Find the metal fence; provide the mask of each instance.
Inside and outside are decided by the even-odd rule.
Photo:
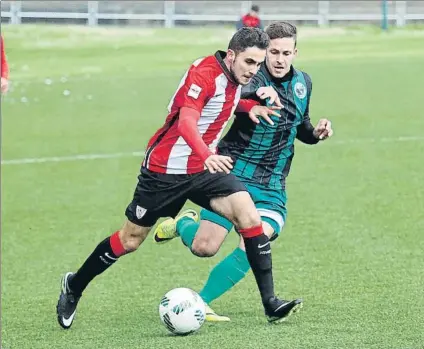
[[[136,25],[173,27],[177,25],[201,25],[223,23],[234,23],[239,20],[241,14],[246,13],[252,5],[252,1],[1,1],[1,8],[2,24],[6,21],[13,24],[43,22],[83,24],[92,26],[101,25]],[[265,22],[280,20],[286,20],[321,26],[331,25],[336,22],[340,24],[355,23],[379,23],[382,19],[382,0],[370,0],[368,1],[257,1],[260,6],[260,17]],[[424,1],[387,1],[387,18],[390,24],[400,26],[413,22],[424,21]]]

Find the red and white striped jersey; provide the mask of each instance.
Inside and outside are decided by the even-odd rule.
[[[196,60],[185,74],[168,106],[168,115],[164,124],[149,141],[143,166],[154,172],[172,174],[191,174],[200,172],[204,170],[204,164],[200,158],[189,146],[178,131],[179,112],[182,107],[188,107],[199,111],[201,116],[197,124],[199,132],[203,140],[210,150],[215,154],[217,144],[240,99],[241,86],[233,80],[229,71],[223,62],[224,52],[219,51],[214,55]]]

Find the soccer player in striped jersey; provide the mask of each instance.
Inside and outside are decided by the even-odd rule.
[[[233,173],[243,182],[251,195],[261,216],[264,231],[271,241],[277,238],[284,225],[287,216],[285,183],[294,155],[294,142],[296,138],[305,144],[315,144],[330,137],[333,133],[330,120],[321,119],[315,128],[310,124],[309,107],[312,89],[312,81],[308,74],[294,68],[292,63],[297,54],[297,28],[286,21],[270,24],[266,30],[270,38],[270,45],[267,50],[266,60],[253,80],[242,89],[242,98],[255,98],[270,103],[270,99],[280,101],[284,107],[281,112],[281,118],[272,117],[276,124],[272,125],[262,122],[257,124],[246,118],[243,112],[236,112],[235,120],[229,131],[218,144],[218,153],[233,158]],[[195,211],[191,210],[185,212],[175,219],[169,219],[158,225],[154,237],[157,242],[165,242],[179,235],[183,242],[196,255],[206,257],[215,255],[233,224],[223,216],[209,210],[203,209],[200,214],[200,224]],[[241,237],[239,246],[229,255],[213,268],[205,285],[200,294],[204,301],[208,304],[222,295],[244,278],[250,268],[244,242]],[[218,315],[208,306],[206,320],[211,321],[230,321],[228,317]]]
[[[228,156],[216,154],[216,146],[225,126],[235,110],[246,112],[255,122],[259,122],[255,115],[260,115],[272,122],[268,117],[277,113],[270,107],[257,105],[256,101],[240,100],[241,86],[248,84],[264,60],[270,37],[262,30],[257,28],[243,28],[235,33],[229,44],[227,52],[219,51],[214,55],[195,61],[182,79],[168,107],[169,113],[164,124],[149,141],[132,201],[126,209],[126,221],[121,229],[100,242],[76,273],[67,272],[62,279],[61,289],[57,306],[57,320],[64,329],[70,328],[73,322],[77,305],[84,290],[95,277],[106,270],[123,256],[138,249],[159,218],[176,216],[188,199],[202,207],[221,214],[232,222],[243,237],[249,262],[255,275],[266,315],[273,320],[284,319],[298,303],[283,301],[275,297],[269,239],[264,233],[259,214],[244,185],[231,173],[232,159]]]

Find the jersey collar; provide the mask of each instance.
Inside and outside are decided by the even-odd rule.
[[[267,67],[266,62],[264,62],[261,67],[261,69],[262,73],[266,76],[268,80],[278,84],[292,80],[297,74],[297,72],[293,65],[290,67],[290,71],[282,78],[276,78],[272,76]]]
[[[216,58],[219,64],[227,78],[233,83],[237,85],[239,85],[236,81],[233,75],[226,65],[224,61],[224,59],[226,56],[226,52],[218,50],[215,54],[215,58]]]

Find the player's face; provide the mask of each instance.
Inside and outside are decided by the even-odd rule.
[[[230,70],[234,77],[237,82],[241,85],[247,85],[255,74],[257,73],[261,63],[265,60],[266,50],[263,50],[256,47],[249,47],[244,51],[237,54],[232,50],[228,50],[227,55],[228,60],[230,64]]]
[[[279,38],[277,39],[270,40],[270,44],[267,50],[266,61],[267,67],[272,76],[277,78],[281,78],[285,76],[290,70],[293,61],[297,55],[297,48],[295,48],[295,42],[294,38]]]

